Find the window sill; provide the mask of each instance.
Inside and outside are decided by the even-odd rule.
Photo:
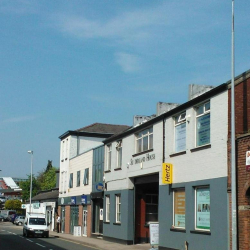
[[[110,170],[105,170],[104,173],[108,173],[112,171]]]
[[[142,151],[144,152],[137,153],[131,156],[134,157],[144,154],[148,153],[153,151],[153,149],[149,149],[151,150]]]
[[[121,223],[115,222],[117,223],[113,223],[113,225],[119,225],[120,227]]]
[[[180,152],[171,154],[171,155],[168,156],[170,157],[175,157],[181,155],[186,154],[186,151],[182,151]]]
[[[201,150],[211,148],[211,144],[207,144],[202,146],[200,146],[189,150],[192,152],[200,151]]]
[[[104,224],[110,224],[110,221],[103,221]]]
[[[178,228],[170,228],[170,231],[177,232],[186,233],[186,229]]]
[[[190,233],[199,234],[207,235],[211,235],[211,232],[210,231],[196,230],[190,230]]]
[[[115,168],[114,171],[121,170],[122,170],[121,166],[120,168]]]

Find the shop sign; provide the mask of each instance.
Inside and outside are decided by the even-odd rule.
[[[38,202],[36,203],[34,203],[32,204],[34,209],[39,209],[40,205],[40,203]]]
[[[250,151],[247,151],[246,154],[246,171],[250,171]]]
[[[87,196],[86,195],[82,195],[81,198],[81,203],[83,204],[87,204]]]
[[[76,205],[76,197],[74,196],[75,197],[71,197],[71,205]]]
[[[136,164],[137,164],[148,161],[156,159],[155,158],[155,154],[148,154],[150,153],[146,154],[145,156],[139,158],[133,159],[135,160],[131,159],[129,164],[131,165]]]
[[[104,190],[104,186],[101,182],[97,184],[96,185],[96,190],[99,191],[103,191]]]
[[[163,163],[162,166],[162,183],[165,184],[172,184],[173,174],[173,165],[170,163]]]
[[[159,244],[159,224],[157,223],[151,223],[149,224],[150,236],[150,243],[152,247],[160,245]]]

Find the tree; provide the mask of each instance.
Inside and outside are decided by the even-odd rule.
[[[41,177],[42,181],[40,183],[41,190],[48,190],[56,187],[56,174],[57,168],[53,167],[51,167],[51,168],[47,170],[49,171],[46,170],[43,174],[42,179]]]
[[[53,166],[52,165],[52,161],[48,160],[48,162],[47,167],[45,172],[48,172]]]
[[[20,200],[7,200],[5,203],[5,209],[10,210],[15,210],[20,211],[21,209],[21,204],[22,204]]]
[[[30,175],[28,175],[28,179],[27,181],[23,181],[19,184],[22,190],[22,199],[24,202],[28,200],[29,200],[30,196]],[[33,175],[32,182],[32,197],[34,196],[41,190],[40,185],[40,184],[34,176]]]

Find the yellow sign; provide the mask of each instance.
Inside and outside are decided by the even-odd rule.
[[[173,175],[172,171],[173,173],[173,165],[169,163],[163,163],[162,166],[162,183],[165,184],[172,184]]]

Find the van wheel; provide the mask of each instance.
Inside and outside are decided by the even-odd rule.
[[[22,222],[19,222],[18,225],[21,226],[22,224]]]

